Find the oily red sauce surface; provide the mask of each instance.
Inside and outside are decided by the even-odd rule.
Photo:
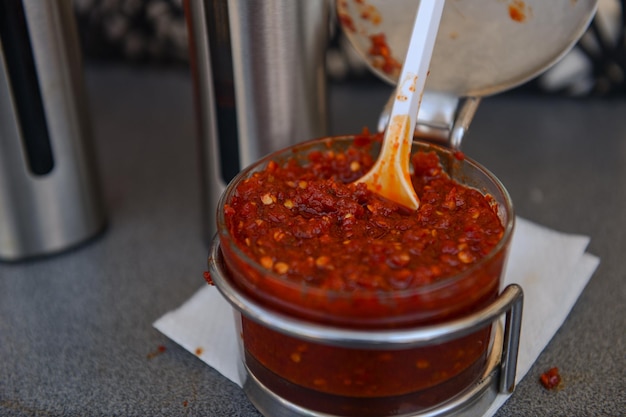
[[[503,227],[489,199],[476,190],[461,185],[447,176],[434,153],[416,153],[412,158],[414,170],[413,183],[421,202],[418,211],[412,211],[370,192],[364,185],[352,182],[364,174],[374,162],[365,148],[351,147],[344,153],[314,151],[309,156],[309,165],[302,166],[292,160],[280,165],[271,161],[264,170],[256,173],[239,185],[235,194],[224,210],[230,232],[243,250],[265,268],[290,280],[311,287],[339,292],[357,292],[370,290],[391,292],[420,287],[461,272],[489,253],[503,236]]]
[[[490,329],[486,328],[478,332],[455,340],[430,347],[399,350],[366,350],[337,347],[308,342],[280,334],[245,318],[242,329],[246,351],[254,360],[247,360],[248,367],[267,385],[277,389],[283,389],[298,399],[299,404],[315,392],[355,398],[387,398],[420,393],[414,398],[407,397],[403,400],[412,404],[418,409],[433,405],[432,396],[439,401],[449,398],[474,381],[482,371],[485,363]],[[329,402],[334,398],[321,395],[316,398],[319,402]],[[380,400],[378,407],[391,406]],[[366,411],[360,410],[357,416],[363,417]],[[388,415],[380,410],[373,415]]]

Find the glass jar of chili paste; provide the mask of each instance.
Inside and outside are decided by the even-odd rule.
[[[228,186],[219,203],[217,215],[218,231],[209,260],[209,270],[218,289],[235,307],[241,334],[242,363],[246,374],[249,395],[260,411],[278,416],[286,403],[289,415],[364,416],[418,415],[448,401],[479,381],[485,375],[496,327],[483,319],[479,325],[441,337],[439,329],[456,326],[468,317],[483,314],[498,301],[502,275],[514,225],[512,202],[502,184],[485,168],[451,150],[423,142],[413,143],[413,183],[422,204],[414,213],[353,184],[370,168],[380,148],[380,135],[317,139],[269,155],[240,173]],[[417,330],[419,340],[411,339]]]

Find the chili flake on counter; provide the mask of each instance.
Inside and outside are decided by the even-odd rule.
[[[540,377],[540,382],[547,390],[551,390],[556,388],[560,385],[561,381],[561,377],[559,371],[557,367],[554,367],[543,373]]]

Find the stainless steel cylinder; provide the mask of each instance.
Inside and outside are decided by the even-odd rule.
[[[12,261],[54,253],[74,246],[95,235],[104,226],[104,211],[101,205],[93,154],[90,147],[91,135],[84,86],[79,45],[71,0],[45,1],[31,0],[0,2],[0,260]]]
[[[190,51],[192,71],[194,75],[200,154],[202,166],[205,231],[208,239],[215,231],[215,211],[218,199],[227,184],[239,170],[268,153],[296,142],[327,135],[325,55],[329,30],[329,0],[186,0],[185,5],[190,35]]]

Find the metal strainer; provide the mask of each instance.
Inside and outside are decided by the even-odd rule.
[[[597,0],[447,0],[432,58],[429,77],[426,84],[427,89],[418,123],[433,128],[447,126],[447,132],[435,132],[435,136],[454,134],[453,124],[460,125],[458,143],[474,114],[480,98],[510,89],[535,77],[557,62],[571,49],[586,30],[597,8]],[[376,75],[395,85],[407,49],[412,25],[419,0],[336,0],[337,14],[345,35]],[[457,110],[450,111],[450,102],[455,108],[460,98],[470,98]],[[379,127],[386,125],[383,113]],[[454,137],[451,142],[455,148]]]

